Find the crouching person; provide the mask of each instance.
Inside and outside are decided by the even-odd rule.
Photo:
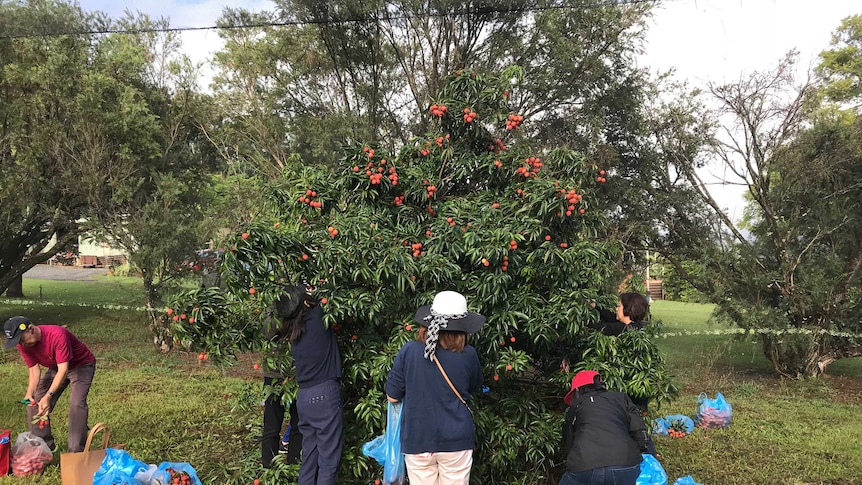
[[[641,454],[647,452],[647,432],[639,410],[625,393],[607,391],[600,375],[596,371],[586,370],[577,373],[573,378],[570,392],[565,397],[565,403],[569,405],[563,430],[564,448],[566,459],[566,471],[558,485],[635,485],[640,472]]]

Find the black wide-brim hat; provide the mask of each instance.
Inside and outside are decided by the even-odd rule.
[[[457,331],[472,334],[478,332],[487,320],[483,315],[468,311],[465,297],[459,293],[452,291],[444,291],[436,294],[432,305],[419,307],[414,317],[415,322],[423,326],[428,326],[432,320],[432,308],[436,314],[446,317],[446,326],[439,329],[447,331]]]

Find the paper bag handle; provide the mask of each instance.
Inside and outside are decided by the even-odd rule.
[[[100,431],[104,431],[104,435],[103,440],[102,449],[107,449],[110,435],[110,432],[108,428],[104,423],[100,422],[93,426],[93,428],[89,431],[84,450],[84,452],[89,452],[93,439],[95,434]]]

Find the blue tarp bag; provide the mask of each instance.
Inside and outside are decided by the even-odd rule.
[[[658,435],[667,436],[670,428],[670,424],[663,418],[659,417],[654,419],[652,423],[652,432]]]
[[[155,483],[157,482],[166,485],[170,484],[171,472],[183,473],[184,472],[189,475],[192,485],[202,485],[196,473],[196,471],[189,463],[183,462],[162,462],[152,476],[152,482]]]
[[[661,465],[655,457],[649,454],[642,454],[643,460],[640,466],[641,470],[636,482],[636,485],[668,485],[668,478],[666,473]]]
[[[692,419],[686,415],[678,414],[673,415],[667,415],[664,419],[667,424],[668,429],[670,429],[677,425],[677,429],[682,426],[683,430],[686,434],[690,434],[694,429],[695,425]]]
[[[141,485],[140,480],[135,476],[139,473],[148,469],[148,465],[141,461],[134,459],[129,453],[124,450],[112,448],[105,448],[106,455],[99,468],[95,473],[93,479],[93,485]]]
[[[404,485],[406,474],[404,457],[401,453],[400,437],[401,431],[401,420],[402,402],[394,403],[388,402],[387,424],[384,435],[377,437],[373,440],[366,443],[361,447],[364,455],[373,458],[384,467],[383,485]]]
[[[715,399],[709,399],[706,393],[701,393],[698,397],[698,407],[695,419],[697,426],[704,428],[725,428],[730,425],[732,414],[732,407],[729,402],[725,399],[722,393],[718,392]]]
[[[693,430],[695,425],[692,419],[686,415],[676,414],[654,419],[652,429],[653,433],[658,435],[667,436],[672,428],[676,425],[676,429],[683,431],[687,434],[690,434]]]
[[[693,476],[689,475],[687,476],[681,477],[675,481],[673,485],[703,485],[694,481]]]

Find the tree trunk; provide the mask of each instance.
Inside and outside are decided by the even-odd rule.
[[[147,273],[143,278],[146,296],[146,308],[148,317],[150,322],[149,326],[153,336],[153,343],[161,352],[166,353],[171,351],[173,343],[173,339],[170,331],[170,327],[165,315],[159,308],[160,300],[158,296],[158,291],[153,283],[152,277]]]
[[[12,297],[19,298],[24,297],[23,290],[23,276],[18,274],[10,283],[6,290],[6,297]]]

